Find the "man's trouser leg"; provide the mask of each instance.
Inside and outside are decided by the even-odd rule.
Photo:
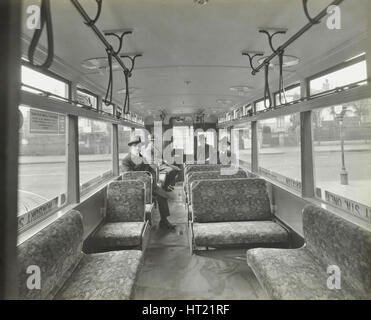
[[[159,208],[159,212],[160,214],[161,220],[165,219],[169,216],[170,216],[169,208],[167,199],[159,195],[157,195],[157,200]]]

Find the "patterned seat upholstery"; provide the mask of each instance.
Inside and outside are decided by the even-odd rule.
[[[23,243],[18,248],[18,261],[19,269],[18,286],[20,299],[29,300],[40,300],[57,298],[64,299],[127,299],[131,296],[135,278],[139,270],[142,260],[142,252],[137,250],[115,252],[87,255],[82,252],[83,232],[82,215],[77,211],[70,211]],[[41,288],[37,290],[31,290],[27,288],[27,281],[31,275],[27,273],[29,266],[36,266],[40,268],[41,276]]]
[[[144,222],[125,222],[123,223],[117,222],[113,223],[108,223],[104,224],[94,236],[92,245],[95,249],[100,251],[119,250],[123,248],[136,247],[140,247],[142,243],[142,235],[145,224]]]
[[[303,248],[287,250],[263,249],[252,249],[247,252],[247,261],[262,285],[270,296],[274,299],[371,299],[371,232],[339,217],[326,210],[309,204],[303,211],[303,226],[306,243]],[[341,273],[341,290],[331,290],[326,286],[329,276],[327,272],[328,266],[337,266]]]
[[[145,245],[144,240],[147,240],[149,230],[148,225],[148,221],[145,221],[145,212],[146,208],[145,199],[144,182],[140,180],[124,180],[110,183],[107,190],[106,215],[105,224],[89,239],[87,247],[87,252],[97,252],[131,248],[140,248],[144,249]]]
[[[269,198],[266,189],[265,181],[261,179],[218,179],[216,180],[198,180],[193,182],[191,190],[192,204],[192,214],[191,229],[193,233],[192,237],[195,247],[200,246],[249,245],[265,244],[284,245],[288,243],[288,234],[286,230],[278,224],[272,222],[273,216],[271,212]]]
[[[287,242],[287,232],[277,224],[271,221],[242,221],[238,223],[234,222],[200,223],[194,223],[193,226],[195,243],[199,246],[206,247],[214,247],[237,244],[244,245],[271,243],[281,243],[283,244]]]
[[[218,171],[201,171],[191,172],[188,177],[187,188],[187,194],[190,195],[190,190],[192,183],[193,182],[199,180],[207,180],[222,179],[226,179],[247,178],[254,177],[256,176],[243,170],[239,170],[236,172],[232,171],[230,175],[228,172],[221,172],[221,170],[216,170]],[[189,196],[189,204],[191,204],[191,200]]]
[[[109,222],[143,222],[145,218],[145,185],[143,181],[135,180],[126,180],[122,181],[116,181],[112,182],[108,185],[107,192],[106,221]]]
[[[146,204],[151,204],[152,202],[152,184],[153,178],[151,173],[146,171],[130,171],[122,173],[122,180],[139,180],[144,182],[145,186],[145,192]]]

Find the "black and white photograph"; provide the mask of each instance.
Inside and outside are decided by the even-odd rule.
[[[88,300],[121,301],[126,311],[135,307],[136,319],[191,319],[196,316],[237,319],[237,310],[259,302],[260,312],[274,300],[325,301],[371,301],[371,0],[0,0],[0,300]]]

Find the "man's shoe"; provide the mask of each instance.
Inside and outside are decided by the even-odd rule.
[[[172,224],[167,220],[161,220],[159,224],[160,228],[164,229],[173,230],[177,227],[176,226]]]

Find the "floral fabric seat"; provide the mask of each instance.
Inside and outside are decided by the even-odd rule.
[[[275,246],[280,245],[287,246],[289,237],[288,232],[280,225],[273,221],[273,216],[270,209],[270,203],[264,179],[249,178],[245,179],[232,179],[198,180],[192,183],[191,193],[192,203],[190,208],[191,214],[191,219],[189,227],[192,250],[201,247],[207,247],[229,245],[244,245],[249,246],[262,244]]]
[[[106,209],[106,215],[105,222],[95,234],[88,240],[87,251],[91,253],[131,248],[144,250],[149,236],[149,223],[146,219],[145,188],[144,182],[140,180],[124,180],[110,183],[107,190]]]
[[[247,251],[247,262],[254,272],[260,283],[272,299],[314,299],[371,299],[371,232],[339,217],[326,210],[309,204],[303,211],[303,221],[304,235],[306,242],[305,246],[299,249],[253,249]],[[338,270],[340,288],[327,286],[330,275],[334,275],[334,270]]]
[[[77,211],[70,211],[18,247],[18,255],[19,275],[18,280],[19,298],[25,300],[64,299],[131,299],[135,280],[142,264],[142,251],[136,250],[111,252],[87,255],[82,252],[83,238],[83,224],[81,214]],[[37,266],[40,270],[41,284],[40,289],[30,290],[27,285],[30,275],[28,271],[29,266]]]

